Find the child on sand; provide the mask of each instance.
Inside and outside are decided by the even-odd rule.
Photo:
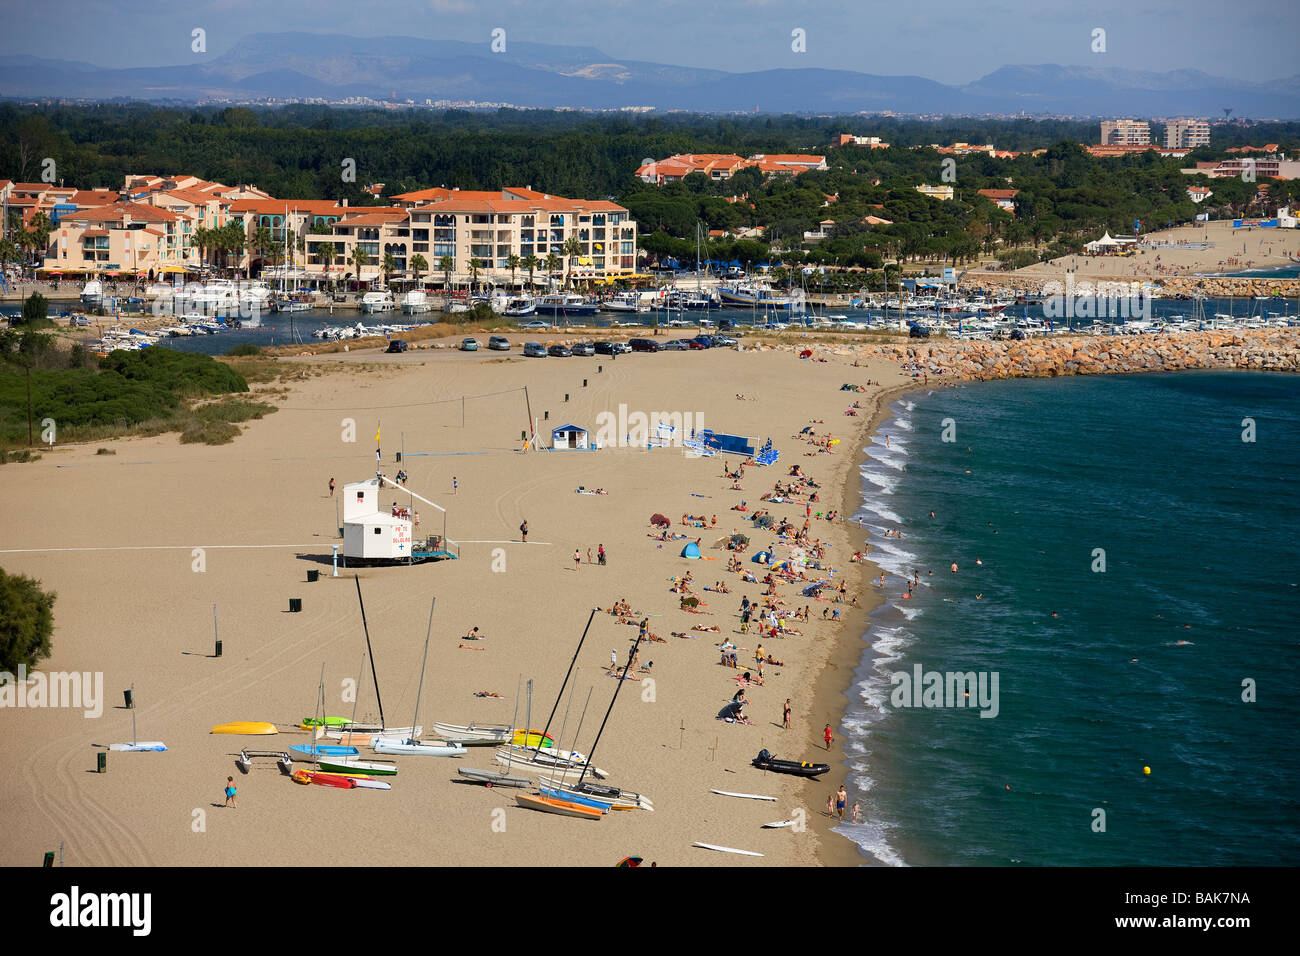
[[[823,734],[827,751],[829,751],[833,742],[834,737],[831,725],[829,723],[825,726]]]
[[[236,797],[237,789],[233,782],[233,777],[228,776],[225,791],[225,806],[237,808]]]

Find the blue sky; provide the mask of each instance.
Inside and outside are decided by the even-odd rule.
[[[1167,71],[1188,68],[1235,79],[1275,80],[1298,73],[1294,41],[1300,33],[1300,3],[1281,0],[1247,16],[1245,7],[1220,0],[988,0],[645,0],[183,0],[43,0],[39,3],[4,1],[0,53],[74,59],[107,66],[150,66],[193,63],[189,39],[194,26],[207,30],[209,56],[227,51],[241,36],[262,32],[327,32],[358,36],[398,35],[489,42],[493,28],[504,27],[510,40],[597,47],[611,57],[741,71],[779,67],[827,66],[880,74],[913,74],[952,84],[968,82],[1005,65],[1046,63]],[[1093,30],[1105,29],[1106,53],[1093,53]],[[806,53],[791,51],[793,30],[804,30]]]

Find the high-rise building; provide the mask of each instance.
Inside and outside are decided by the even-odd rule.
[[[1101,145],[1150,145],[1150,126],[1148,122],[1122,119],[1101,122]]]
[[[1200,120],[1177,119],[1167,122],[1165,136],[1165,147],[1170,148],[1186,148],[1190,149],[1210,144],[1210,127],[1208,121]]]

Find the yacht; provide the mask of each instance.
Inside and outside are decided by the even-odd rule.
[[[393,311],[395,307],[394,298],[391,291],[385,290],[367,292],[362,299],[361,308],[364,313],[373,313]]]
[[[401,305],[401,311],[406,314],[422,314],[432,310],[427,293],[421,290],[408,291],[402,298]]]
[[[633,291],[619,293],[604,301],[601,305],[604,310],[619,312],[650,312],[650,307],[641,303],[640,293]]]
[[[520,317],[534,315],[538,307],[536,301],[533,297],[525,295],[509,297],[505,303],[503,315]]]
[[[583,316],[594,315],[598,310],[599,306],[595,303],[588,301],[581,296],[573,293],[543,295],[537,302],[536,307],[537,313],[561,316]]]
[[[92,279],[86,283],[80,295],[80,301],[82,305],[92,308],[98,307],[102,304],[103,298],[103,287],[100,281]]]
[[[770,287],[756,283],[746,282],[738,282],[731,286],[719,287],[718,292],[724,304],[747,306],[761,306],[766,309],[790,309],[791,301],[789,296],[778,295]]]

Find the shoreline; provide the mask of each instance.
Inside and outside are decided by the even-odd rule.
[[[852,592],[861,595],[859,606],[841,620],[842,628],[834,635],[834,645],[818,666],[812,678],[812,703],[808,713],[829,715],[825,718],[835,728],[837,744],[842,741],[840,726],[846,714],[847,704],[853,685],[853,674],[862,657],[871,615],[883,604],[883,597],[870,583],[881,569],[868,557],[865,561],[845,565],[844,572]],[[838,477],[842,484],[839,497],[841,514],[856,515],[862,506],[861,468],[866,458],[865,446],[889,416],[891,404],[902,396],[925,386],[910,382],[905,384],[880,387],[871,397],[873,407],[863,426],[855,435],[855,451]],[[832,830],[840,822],[824,818],[819,797],[835,780],[829,779],[821,782],[806,781],[801,794],[810,813],[825,824],[818,830],[819,842],[814,855],[821,866],[878,866],[882,864],[871,858],[852,840]],[[850,529],[855,526],[846,521],[848,555],[858,550],[864,539],[861,532],[855,537]],[[832,773],[839,769],[841,777],[847,773],[845,756],[841,748],[838,754],[833,754]]]

